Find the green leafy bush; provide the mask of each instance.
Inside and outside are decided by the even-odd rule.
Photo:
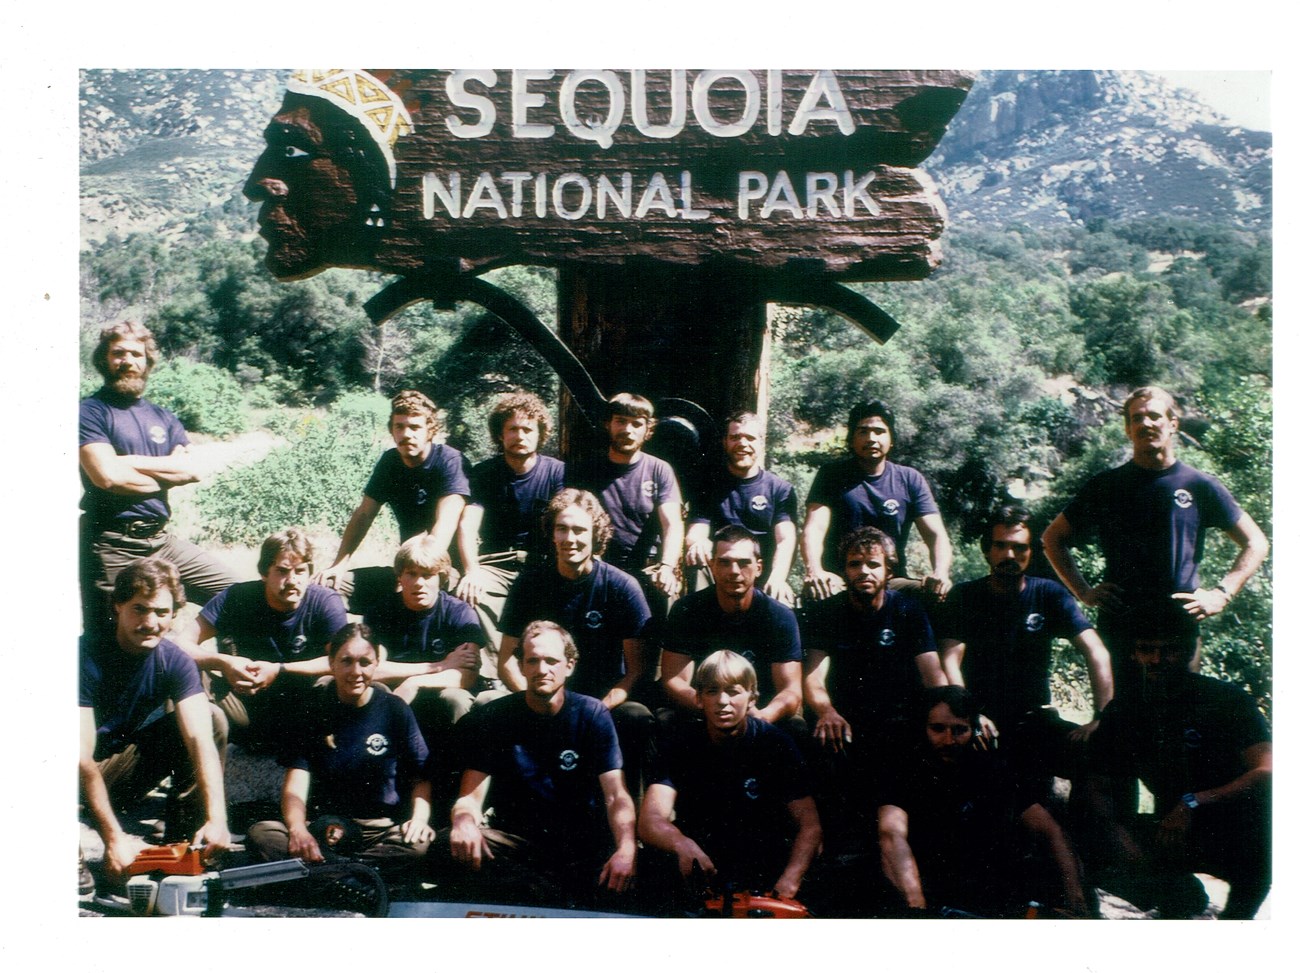
[[[243,431],[247,427],[243,394],[238,384],[230,374],[212,366],[181,359],[165,361],[154,368],[149,376],[146,394],[150,400],[174,412],[188,431],[224,437]]]
[[[266,535],[293,524],[340,535],[359,499],[374,463],[389,441],[385,426],[389,409],[384,397],[357,392],[342,398],[329,414],[303,413],[277,425],[290,442],[256,463],[227,471],[197,493],[196,501],[201,512],[201,538],[225,544],[258,545]]]

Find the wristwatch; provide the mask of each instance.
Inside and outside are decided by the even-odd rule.
[[[1196,809],[1199,805],[1194,793],[1189,792],[1183,795],[1180,800],[1182,804],[1190,810]]]

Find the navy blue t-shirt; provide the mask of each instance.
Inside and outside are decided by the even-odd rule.
[[[884,606],[878,611],[860,612],[854,608],[847,591],[807,606],[803,632],[808,654],[819,650],[830,658],[827,688],[836,709],[852,723],[853,719],[879,721],[911,714],[922,685],[915,657],[937,649],[929,619],[920,603],[904,591],[886,590]]]
[[[264,581],[238,582],[217,595],[204,606],[199,616],[213,627],[220,652],[260,661],[287,662],[318,657],[325,654],[328,639],[347,623],[346,608],[337,592],[314,583],[308,585],[298,606],[289,613],[276,612],[266,601]]]
[[[358,818],[389,818],[403,820],[413,782],[429,779],[429,751],[408,705],[382,685],[373,685],[371,699],[361,708],[340,702],[333,684],[313,688],[302,718],[279,757],[282,767],[307,770],[311,776],[309,799],[315,812]]]
[[[380,504],[389,503],[398,525],[401,541],[429,530],[435,522],[437,503],[445,496],[454,495],[469,496],[470,490],[462,454],[452,447],[436,443],[431,446],[429,455],[420,467],[412,468],[405,466],[395,448],[387,450],[379,459],[364,490],[364,494]]]
[[[965,648],[961,669],[966,685],[979,702],[981,708],[998,726],[1050,701],[1051,642],[1055,638],[1070,639],[1093,627],[1065,587],[1046,578],[1025,577],[1023,590],[1010,596],[997,595],[987,577],[955,585],[936,618],[938,638],[964,642]]]
[[[488,803],[494,810],[493,827],[539,841],[543,851],[565,856],[605,847],[611,842],[599,776],[624,766],[611,714],[598,700],[565,689],[565,702],[555,716],[539,715],[528,708],[525,693],[515,693],[475,708],[457,724],[458,749],[464,767],[490,775]]]
[[[598,457],[577,471],[572,485],[590,491],[599,498],[611,520],[612,534],[603,556],[606,561],[629,572],[637,573],[658,553],[660,538],[659,507],[666,503],[682,503],[682,496],[676,475],[670,465],[658,457],[642,452],[632,464],[613,463],[606,457]]]
[[[552,497],[565,487],[565,463],[550,456],[539,455],[533,469],[521,476],[516,474],[500,455],[475,465],[469,474],[470,504],[484,509],[479,533],[479,552],[485,554],[514,550],[538,554],[547,553],[549,539],[542,537],[539,524],[541,516]]]
[[[362,621],[371,628],[375,641],[387,649],[389,662],[439,662],[459,645],[470,642],[482,647],[487,645],[487,639],[477,614],[467,603],[445,591],[440,591],[434,605],[425,611],[413,611],[404,605],[400,592],[392,592],[379,604],[366,613]]]
[[[707,488],[698,504],[693,504],[689,523],[709,523],[711,535],[723,527],[732,524],[745,527],[758,539],[764,569],[758,583],[763,584],[769,575],[776,546],[774,531],[777,523],[798,523],[798,504],[794,489],[790,483],[766,470],[746,479],[734,477],[724,470]]]
[[[805,763],[793,740],[781,729],[750,716],[740,739],[713,744],[702,721],[681,721],[678,734],[664,742],[646,781],[665,785],[675,790],[676,827],[702,847],[724,879],[746,886],[757,880],[767,892],[788,860],[789,843],[795,828],[787,805],[811,794]]]
[[[573,581],[566,579],[552,566],[532,566],[526,569],[512,588],[502,612],[499,629],[503,635],[519,638],[529,622],[547,619],[560,625],[573,636],[579,654],[575,670],[567,685],[571,690],[600,699],[626,674],[623,641],[641,636],[650,618],[650,611],[644,594],[634,578],[600,559],[594,559],[591,572]]]
[[[690,656],[697,665],[716,650],[727,649],[745,657],[756,669],[760,704],[765,705],[776,692],[770,669],[774,664],[803,661],[803,652],[797,620],[792,610],[755,588],[749,611],[724,613],[713,588],[687,594],[675,603],[669,614],[664,644],[667,651]]]
[[[954,764],[945,764],[927,755],[892,763],[893,774],[885,773],[878,804],[897,806],[907,813],[907,840],[915,858],[928,902],[935,906],[946,905],[985,915],[1001,915],[1008,906],[1017,904],[1023,915],[1024,899],[1008,901],[1018,873],[1007,864],[1016,860],[1021,815],[1033,804],[1033,795],[1011,775],[1000,753],[966,748]]]
[[[837,574],[843,574],[843,564],[839,563],[838,546],[843,535],[859,527],[876,527],[894,540],[897,549],[898,565],[895,576],[907,577],[906,548],[911,526],[919,517],[940,513],[927,481],[917,470],[887,461],[882,472],[875,476],[866,476],[853,456],[824,465],[816,474],[807,499],[809,505],[818,504],[830,508],[831,518],[824,545],[822,564],[824,569]]]
[[[100,640],[83,636],[80,642],[79,685],[79,706],[93,708],[97,730],[95,759],[102,759],[125,748],[135,733],[163,717],[167,701],[175,703],[204,692],[195,661],[177,645],[165,639],[153,650],[142,654],[126,653],[117,644],[111,631]]]
[[[1114,699],[1102,713],[1098,728],[1089,740],[1089,760],[1094,769],[1117,776],[1138,776],[1155,796],[1157,815],[1167,812],[1185,793],[1202,791],[1223,785],[1247,771],[1241,755],[1253,745],[1272,741],[1269,726],[1252,698],[1238,687],[1198,674],[1188,674],[1179,692],[1167,706],[1156,706],[1135,694]]]
[[[1163,471],[1148,471],[1130,462],[1091,478],[1062,513],[1081,541],[1096,537],[1106,561],[1104,580],[1121,585],[1127,605],[1140,610],[1143,603],[1162,602],[1173,593],[1194,591],[1199,585],[1198,567],[1203,554],[1205,533],[1208,528],[1231,529],[1241,517],[1241,508],[1218,480],[1178,461]]]
[[[103,387],[92,396],[81,401],[79,409],[79,447],[94,443],[109,443],[118,455],[168,456],[179,446],[189,445],[189,439],[180,421],[173,413],[142,398],[136,399],[122,396]],[[155,518],[165,520],[171,516],[166,489],[147,495],[119,495],[97,488],[82,469],[81,474],[83,489],[82,509],[97,527],[109,527],[112,521]]]

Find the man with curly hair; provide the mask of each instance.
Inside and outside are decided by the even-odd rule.
[[[610,519],[593,494],[568,487],[555,495],[543,514],[542,531],[553,540],[554,563],[528,566],[507,598],[501,621],[501,677],[511,691],[523,691],[526,683],[515,654],[523,631],[530,622],[541,620],[556,622],[572,634],[582,660],[570,680],[572,690],[597,699],[612,712],[623,750],[629,787],[636,791],[654,717],[648,707],[635,699],[648,670],[644,635],[651,612],[637,579],[600,558],[611,535]]]
[[[489,431],[501,453],[474,466],[469,475],[470,497],[461,518],[457,541],[464,573],[455,594],[476,609],[490,642],[482,660],[482,677],[492,679],[498,678],[497,650],[500,644],[499,620],[507,597],[526,559],[546,556],[551,541],[539,529],[539,520],[548,502],[565,484],[565,462],[538,453],[550,434],[550,418],[542,400],[530,392],[514,392],[501,397],[488,415]]]

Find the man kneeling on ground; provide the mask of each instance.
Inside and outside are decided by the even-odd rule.
[[[737,891],[756,891],[794,900],[821,843],[822,830],[802,759],[793,740],[783,730],[751,715],[757,699],[757,675],[751,663],[736,653],[721,649],[702,660],[693,678],[704,720],[678,722],[679,738],[664,747],[642,805],[639,834],[646,846],[668,854],[646,856],[646,882],[664,885],[664,900],[673,903],[676,914],[691,906],[688,894],[697,876],[719,892],[727,882]]]

